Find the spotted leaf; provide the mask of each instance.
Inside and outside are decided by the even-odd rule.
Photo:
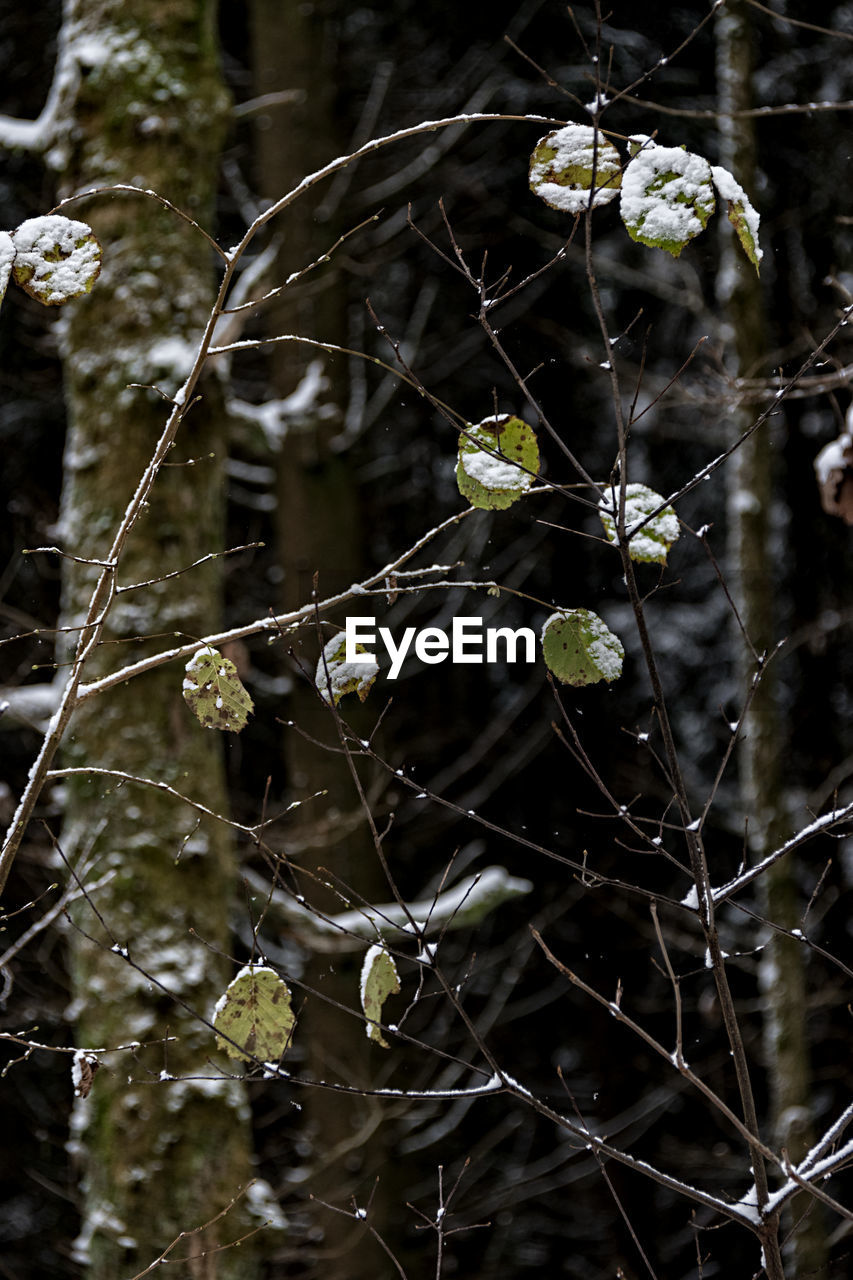
[[[622,644],[597,614],[586,609],[573,609],[556,612],[545,621],[541,635],[544,659],[550,671],[563,683],[578,687],[604,680],[609,682],[618,678],[621,673],[624,651]]]
[[[15,282],[34,298],[45,305],[56,306],[90,292],[101,268],[101,246],[88,224],[56,214],[26,220],[12,235],[15,255],[12,267]]]
[[[235,665],[209,645],[198,651],[186,665],[183,692],[184,698],[202,726],[239,733],[244,728],[254,703],[239,678]]]
[[[465,434],[460,433],[456,474],[459,491],[474,507],[485,509],[505,509],[522,496],[533,484],[540,465],[538,445],[533,429],[520,418],[504,415],[488,418],[468,428]]]
[[[362,969],[360,986],[362,1007],[366,1018],[366,1033],[369,1039],[386,1048],[390,1047],[382,1035],[381,1022],[383,1005],[388,996],[400,991],[399,979],[393,958],[380,944],[371,947],[366,954]]]
[[[268,966],[254,964],[244,967],[230,984],[216,1005],[212,1023],[217,1032],[217,1043],[230,1057],[247,1061],[278,1062],[289,1046],[295,1021],[291,1005],[291,993],[286,983]]]

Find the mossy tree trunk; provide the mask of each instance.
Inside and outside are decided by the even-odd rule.
[[[761,975],[765,1004],[765,1048],[774,1142],[796,1162],[811,1146],[813,1115],[811,1104],[804,947],[774,930],[762,955]],[[729,471],[730,570],[734,576],[734,594],[745,630],[759,655],[769,655],[775,640],[776,559],[771,545],[775,460],[769,422],[738,448]],[[756,861],[780,845],[790,835],[782,769],[787,734],[778,705],[773,663],[763,668],[739,749],[742,802],[749,824],[750,850]],[[754,118],[741,114],[751,108],[751,27],[747,0],[730,0],[717,17],[720,110],[720,161],[749,193],[756,190]],[[765,367],[764,308],[761,283],[727,227],[722,253],[719,294],[726,311],[735,376],[756,377]],[[826,1241],[820,1204],[804,1196],[794,1203],[788,1245],[792,1276],[817,1280],[826,1273]],[[787,931],[800,927],[803,908],[793,856],[777,862],[761,879],[765,917]],[[732,413],[731,429],[735,440],[753,421],[753,410],[741,406]],[[757,673],[751,654],[743,649],[742,684],[745,689]]]
[[[72,932],[74,999],[80,1046],[112,1047],[138,1040],[139,1050],[107,1055],[89,1097],[76,1104],[73,1130],[85,1188],[84,1221],[78,1247],[93,1280],[110,1280],[142,1270],[179,1234],[213,1219],[251,1178],[248,1112],[241,1083],[226,1076],[227,1066],[203,1022],[230,978],[228,908],[235,885],[234,855],[225,828],[150,787],[89,777],[69,782],[63,847],[71,858],[89,854],[101,883],[92,907],[79,903]],[[151,199],[125,194],[88,198],[71,209],[90,222],[103,245],[103,271],[91,296],[69,307],[62,343],[69,422],[61,522],[63,545],[74,556],[101,558],[143,470],[168,412],[159,394],[129,384],[155,384],[169,395],[181,384],[214,295],[209,246],[194,229]],[[126,182],[158,191],[209,228],[227,105],[218,67],[214,3],[199,0],[69,0],[63,25],[64,104],[51,157],[62,196],[107,183]],[[163,635],[199,636],[218,627],[221,607],[220,561],[209,562],[166,581],[162,576],[223,548],[224,421],[214,384],[202,383],[203,400],[190,411],[169,465],[162,471],[116,575],[121,587],[144,584],[119,596],[88,678],[163,645]],[[83,707],[70,724],[64,766],[108,768],[163,781],[220,813],[225,807],[221,735],[196,723],[181,699],[182,671],[167,665]],[[246,1280],[256,1274],[252,1245],[216,1251],[246,1232],[248,1216],[243,1200],[235,1210],[181,1244],[173,1256],[193,1257],[181,1274]],[[72,626],[86,608],[95,570],[67,558],[64,563],[64,623]]]

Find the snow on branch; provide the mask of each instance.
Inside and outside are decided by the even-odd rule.
[[[36,120],[30,121],[0,115],[0,146],[10,150],[40,151],[45,148],[53,122],[44,111]]]
[[[61,98],[73,91],[75,79],[79,76],[79,66],[73,54],[69,38],[70,24],[63,21],[59,34],[59,42],[53,78],[44,106],[36,120],[25,120],[0,114],[0,147],[12,150],[24,150],[40,153],[47,152],[56,140],[56,129],[60,116]]]
[[[365,942],[374,943],[379,939],[401,939],[412,934],[412,918],[423,936],[433,934],[444,928],[463,928],[475,924],[503,902],[528,894],[534,888],[530,881],[512,876],[502,866],[491,866],[478,873],[463,878],[452,888],[433,896],[423,898],[404,906],[396,902],[354,908],[333,916],[324,916],[302,900],[276,892],[271,902],[275,913],[285,921],[290,931],[298,933],[301,941],[317,952],[338,952],[361,949]],[[269,896],[269,883],[250,871],[246,874],[249,884],[260,893]]]
[[[781,846],[763,859],[724,885],[712,890],[715,904],[723,902],[760,877],[770,867],[789,853],[815,836],[826,832],[843,821],[853,818],[853,802],[839,809],[832,810],[802,829]],[[699,905],[695,885],[682,901],[682,905],[696,910]]]

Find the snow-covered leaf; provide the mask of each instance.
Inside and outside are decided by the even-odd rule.
[[[213,1024],[217,1032],[217,1043],[230,1057],[248,1061],[256,1059],[266,1062],[278,1062],[289,1046],[295,1020],[291,1005],[291,995],[286,983],[268,966],[254,964],[244,967],[230,984],[216,1006],[213,1017]]]
[[[101,247],[88,224],[56,214],[26,220],[12,235],[15,252],[13,267],[14,280],[30,295],[45,305],[59,305],[90,292],[100,271],[101,261]]]
[[[378,663],[372,658],[364,662],[348,662],[346,655],[346,638],[340,633],[327,642],[318,661],[315,676],[315,683],[325,701],[337,705],[342,697],[350,693],[357,693],[361,702],[365,701],[379,671]],[[356,653],[367,654],[366,649],[360,644],[355,644]]]
[[[839,516],[849,525],[853,525],[853,437],[847,431],[824,447],[813,461],[820,492],[821,507],[829,514]]]
[[[720,166],[712,166],[713,181],[720,198],[727,202],[728,217],[749,260],[758,272],[763,254],[758,242],[759,215],[752,205],[743,189],[728,170]]]
[[[523,495],[532,485],[539,468],[539,453],[535,433],[529,425],[517,417],[504,415],[488,418],[468,428],[466,434],[460,434],[456,475],[459,492],[475,507],[485,509],[505,509]]]
[[[398,993],[400,989],[399,979],[393,957],[378,943],[368,950],[362,967],[360,985],[361,1004],[366,1018],[366,1033],[369,1039],[386,1048],[390,1047],[382,1034],[380,1025],[383,1005],[389,995]]]
[[[199,650],[186,665],[183,686],[184,699],[203,726],[237,733],[243,729],[253,708],[252,700],[239,678],[235,665],[212,647],[207,646]]]
[[[74,1054],[72,1060],[72,1082],[75,1096],[85,1099],[91,1091],[95,1074],[101,1065],[97,1056],[82,1049],[78,1049]]]
[[[11,236],[8,232],[0,231],[0,304],[5,295],[15,256],[15,247]]]
[[[598,207],[610,201],[617,195],[621,180],[622,161],[616,148],[598,131],[589,126],[575,124],[556,130],[538,141],[531,158],[529,181],[531,190],[552,207],[573,214],[581,213],[590,206],[590,191],[594,181],[593,207]]]
[[[634,141],[635,151],[623,174],[621,193],[621,216],[630,236],[640,243],[665,250],[677,257],[686,245],[704,229],[715,208],[715,198],[710,165],[705,159],[681,148],[660,147],[643,138]]]
[[[630,539],[629,552],[632,561],[666,563],[667,555],[680,533],[678,518],[673,508],[668,505],[650,520]],[[663,503],[664,499],[657,493],[642,484],[631,483],[626,486],[625,509],[625,527],[629,536],[633,526],[644,520]],[[610,496],[602,499],[599,510],[606,536],[611,543],[616,543],[615,513]]]
[[[611,682],[621,675],[624,652],[622,644],[597,614],[586,609],[574,609],[557,611],[546,620],[541,635],[544,659],[551,672],[562,682],[578,687],[604,680]]]

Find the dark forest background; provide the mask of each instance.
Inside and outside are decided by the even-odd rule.
[[[451,804],[423,804],[373,766],[363,774],[381,822],[394,813],[395,875],[404,897],[436,890],[454,854],[454,875],[499,863],[535,888],[443,941],[446,969],[465,981],[468,1006],[518,1080],[639,1155],[743,1194],[743,1164],[729,1133],[616,1022],[569,987],[533,944],[530,924],[608,995],[622,982],[633,1012],[666,1041],[671,1035],[671,997],[645,901],[586,886],[577,875],[466,819],[467,812],[648,890],[682,896],[670,866],[634,849],[554,730],[555,700],[540,667],[408,667],[394,687],[381,676],[366,705],[341,709],[358,734],[367,737],[391,694],[376,742],[381,755]],[[324,1119],[292,1109],[298,1091],[261,1081],[249,1085],[258,1165],[291,1222],[264,1257],[269,1277],[394,1275],[385,1253],[349,1218],[344,1232],[310,1193],[345,1209],[375,1192],[381,1232],[412,1278],[434,1274],[433,1239],[409,1205],[433,1213],[439,1164],[449,1186],[462,1171],[453,1224],[442,1274],[476,1277],[647,1275],[620,1207],[652,1250],[660,1277],[753,1275],[730,1226],[708,1240],[682,1200],[610,1163],[606,1180],[592,1155],[508,1099],[365,1107],[347,1121],[344,1167],[321,1173]],[[464,110],[581,120],[594,89],[582,41],[595,41],[595,11],[537,0],[478,9],[434,3],[308,4],[286,26],[282,6],[261,1],[220,5],[221,59],[235,109],[221,161],[216,237],[228,246],[298,164],[314,168],[373,135]],[[528,409],[476,322],[471,289],[423,237],[453,256],[447,232],[493,279],[535,272],[566,243],[567,219],[528,192],[527,159],[544,126],[508,121],[427,135],[365,159],[298,205],[292,226],[271,227],[275,283],[374,214],[274,312],[250,321],[248,337],[278,325],[394,361],[366,300],[430,393],[471,419]],[[227,624],[304,600],[316,570],[322,596],[346,586],[457,509],[455,432],[418,394],[366,363],[336,356],[323,369],[337,413],[306,450],[296,445],[289,479],[249,417],[234,424],[229,455],[227,545],[265,544],[224,562]],[[753,10],[756,104],[839,103],[838,109],[760,115],[756,125],[767,357],[755,377],[789,376],[833,324],[853,288],[853,207],[850,183],[853,5],[783,2]],[[830,805],[853,800],[850,529],[821,510],[812,459],[842,429],[850,395],[845,387],[789,400],[769,427],[773,448],[773,578],[786,797],[792,832]],[[627,646],[624,678],[565,698],[613,793],[637,814],[660,814],[668,785],[638,735],[651,730],[650,700],[616,559],[590,538],[595,522],[555,496],[472,517],[424,555],[510,587],[499,598],[426,592],[381,609],[385,626],[440,625],[476,609],[494,625],[541,626],[549,601],[598,608]],[[632,433],[632,475],[669,494],[725,446],[728,408],[723,325],[715,296],[722,218],[676,260],[629,241],[613,207],[595,215],[598,277],[625,383],[651,402],[705,337],[688,370]],[[59,319],[11,288],[0,316],[0,628],[0,684],[35,687],[52,680],[61,578],[57,560],[20,551],[56,541],[65,430]],[[291,644],[249,640],[239,654],[257,710],[244,734],[224,744],[232,816],[246,822],[325,786],[328,802],[280,833],[290,856],[357,882],[370,851],[346,770],[285,724],[304,715],[311,736],[334,745],[334,727],[304,692],[318,654],[312,625]],[[698,796],[708,792],[737,709],[739,675],[730,610],[698,528],[726,572],[726,498],[719,474],[678,506],[685,529],[663,577],[649,567],[650,613],[688,786]],[[78,1172],[67,1141],[72,1094],[67,1058],[36,1054],[0,1080],[0,1277],[83,1276],[71,1245],[81,1226]],[[609,476],[615,451],[607,377],[584,276],[580,234],[564,256],[500,313],[501,336],[516,367],[535,373],[536,395],[594,476]],[[712,22],[604,118],[608,130],[648,134],[717,159],[715,32]],[[72,1044],[66,928],[61,917],[17,958],[0,1006],[0,1027],[56,1044]],[[53,1],[28,11],[0,0],[0,111],[35,118],[50,84],[61,13]],[[611,5],[601,30],[613,85],[626,85],[673,52],[708,13],[703,4]],[[851,1035],[847,979],[815,963],[807,977],[815,1118],[826,1124],[848,1100]],[[811,922],[825,950],[850,960],[850,843],[826,837],[808,846],[800,871],[804,907],[821,882]],[[671,940],[688,983],[689,1055],[721,1089],[728,1059],[717,1013],[701,982],[702,959],[673,914]],[[255,407],[293,393],[312,357],[261,350],[233,360],[227,394]],[[6,150],[0,168],[0,224],[10,228],[55,204],[52,181],[31,155]],[[47,716],[37,706],[0,720],[0,814],[10,818]],[[724,779],[705,831],[718,883],[738,868],[744,849],[744,817],[734,771]],[[751,917],[732,909],[723,919],[735,993],[749,1025],[760,1006],[757,936]],[[46,828],[35,826],[7,892],[14,906],[39,898],[54,871]],[[435,1087],[435,1067],[409,1045],[363,1068],[376,1086]],[[292,940],[269,938],[268,957],[317,985],[334,966],[357,981],[355,957],[309,959]],[[462,1032],[436,1001],[423,1000],[412,1026],[450,1054],[465,1054]],[[850,1274],[849,1224],[831,1223],[832,1277]],[[234,957],[248,954],[249,907],[234,905]],[[852,362],[844,334],[826,356],[828,374]],[[767,1103],[758,1031],[750,1039],[761,1105]],[[570,481],[558,452],[545,449],[544,473]],[[55,787],[40,814],[55,828],[63,798]],[[371,871],[355,892],[388,897]],[[0,946],[31,921],[7,919]],[[256,105],[299,82],[295,99]],[[308,1068],[297,1038],[290,1066]],[[247,846],[246,872],[263,870]]]

